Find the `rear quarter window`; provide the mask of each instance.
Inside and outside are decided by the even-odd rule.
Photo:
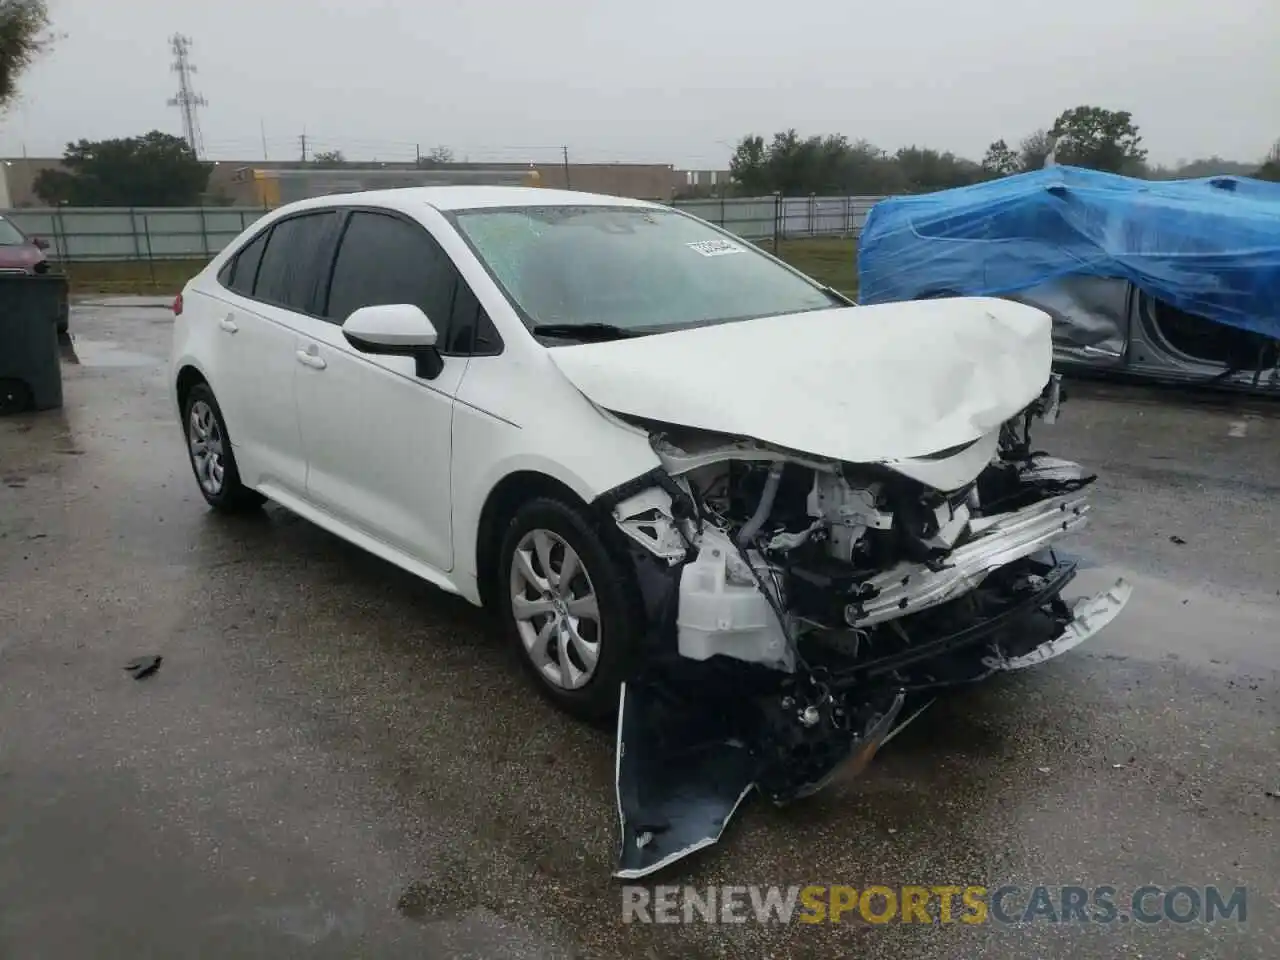
[[[223,286],[243,296],[252,297],[259,268],[270,232],[268,228],[242,248],[219,272],[218,279]]]

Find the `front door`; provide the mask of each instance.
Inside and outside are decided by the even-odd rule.
[[[1260,390],[1280,391],[1280,343],[1275,338],[1249,330],[1213,321],[1179,309],[1146,293],[1135,290],[1133,311],[1135,318],[1130,363],[1133,372],[1159,379],[1189,381]]]
[[[297,400],[307,464],[307,500],[352,527],[439,571],[449,572],[453,567],[450,473],[453,402],[469,361],[466,356],[445,356],[441,374],[431,380],[417,376],[413,358],[362,354],[346,341],[340,323],[362,306],[409,303],[419,306],[438,329],[444,347],[458,275],[451,262],[423,226],[393,213],[357,210],[351,213],[340,239],[322,319],[311,319],[298,355]]]
[[[1123,279],[1070,275],[1007,296],[1012,299],[1034,306],[1048,313],[1051,318],[1055,360],[1061,365],[1081,365],[1093,368],[1118,368],[1125,363],[1128,346],[1130,315],[1130,285]]]

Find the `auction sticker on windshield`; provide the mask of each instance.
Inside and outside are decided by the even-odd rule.
[[[689,243],[688,246],[703,256],[711,257],[745,252],[744,248],[728,241],[716,239]]]

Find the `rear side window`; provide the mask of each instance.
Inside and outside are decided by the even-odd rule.
[[[310,312],[314,301],[319,264],[326,248],[332,239],[332,231],[337,219],[333,210],[318,213],[301,215],[280,221],[273,226],[262,256],[253,290],[253,298],[299,312]]]
[[[222,283],[234,292],[246,297],[253,297],[254,285],[270,231],[262,233],[242,249],[224,268],[219,278]]]

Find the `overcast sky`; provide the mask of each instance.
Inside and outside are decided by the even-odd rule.
[[[979,159],[990,141],[1003,137],[1012,144],[1072,105],[1091,104],[1132,111],[1154,161],[1167,163],[1215,154],[1234,159],[1260,159],[1280,134],[1280,0],[884,0],[875,4],[853,0],[503,0],[354,0],[341,4],[326,0],[49,0],[56,27],[67,36],[24,78],[22,101],[0,121],[0,154],[59,155],[68,140],[127,136],[158,128],[181,134],[180,113],[165,102],[177,89],[166,38],[176,30],[192,37],[198,91],[209,100],[199,117],[210,158],[260,159],[264,129],[270,159],[296,158],[304,129],[314,149],[341,149],[349,158],[412,159],[415,147],[442,144],[473,160],[546,159],[566,144],[574,160],[634,160],[700,167],[722,166],[740,136],[794,127],[803,134],[837,132],[891,149],[915,142]]]

